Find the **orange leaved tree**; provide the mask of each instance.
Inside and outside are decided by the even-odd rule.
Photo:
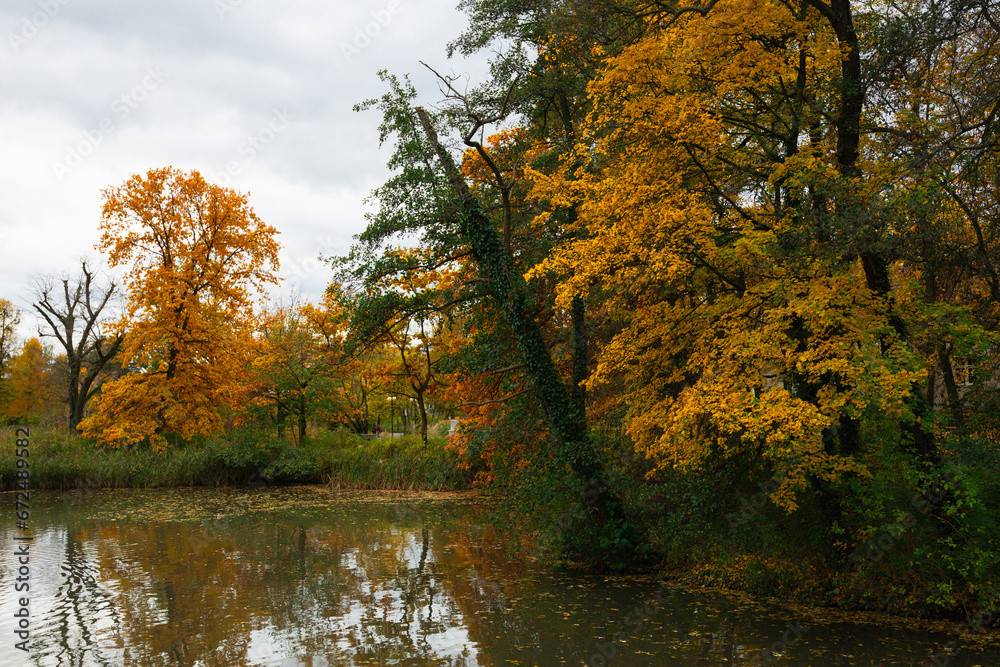
[[[51,349],[41,343],[38,338],[32,338],[24,342],[21,353],[11,358],[7,368],[8,374],[5,400],[1,412],[8,421],[24,424],[32,424],[54,413],[53,407],[58,406],[56,398],[59,393],[59,374],[55,368],[55,361]]]
[[[121,186],[105,190],[99,249],[107,253],[111,267],[127,267],[124,281],[127,303],[121,326],[126,332],[123,354],[128,373],[104,386],[94,413],[80,424],[81,431],[114,445],[147,439],[160,446],[164,432],[177,433],[183,437],[219,431],[227,414],[241,399],[253,325],[253,296],[267,283],[277,283],[278,250],[277,231],[257,218],[244,194],[209,183],[196,171],[186,173],[168,166],[133,176]]]

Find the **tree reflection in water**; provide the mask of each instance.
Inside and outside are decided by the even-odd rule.
[[[636,625],[634,611],[657,595],[657,582],[547,569],[510,555],[482,518],[478,503],[457,499],[440,501],[394,494],[333,494],[318,488],[96,492],[83,503],[60,502],[54,492],[33,507],[37,525],[32,564],[33,663],[40,665],[506,665],[592,664],[598,648],[614,655],[600,665],[749,665],[760,661],[761,651],[780,639],[791,617],[779,610],[748,606],[715,595],[678,593]],[[781,664],[838,665],[836,654],[850,655],[860,663],[892,657],[917,661],[947,643],[949,637],[921,636],[874,628],[845,630],[815,626],[780,658]],[[0,594],[0,631],[10,636],[14,593],[8,586]],[[995,664],[998,654],[966,652],[949,664]],[[612,641],[624,629],[625,641]]]

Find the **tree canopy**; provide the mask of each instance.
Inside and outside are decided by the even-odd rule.
[[[100,248],[107,252],[110,265],[125,267],[126,312],[119,326],[128,332],[122,351],[124,363],[137,369],[105,385],[97,401],[96,413],[81,422],[81,429],[111,444],[151,438],[156,443],[165,431],[186,435],[220,430],[228,409],[239,404],[246,390],[247,353],[254,322],[254,293],[275,281],[278,258],[277,231],[255,215],[245,195],[207,182],[197,171],[186,173],[169,167],[134,176],[120,186],[104,190]]]

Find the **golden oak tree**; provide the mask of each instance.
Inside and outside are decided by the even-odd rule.
[[[603,350],[592,383],[622,381],[631,437],[660,465],[699,466],[711,456],[740,457],[787,471],[773,498],[790,510],[797,504],[794,494],[811,477],[831,480],[846,471],[864,472],[856,458],[859,420],[868,409],[911,423],[914,384],[924,373],[892,300],[885,258],[875,239],[881,181],[862,178],[857,141],[852,57],[840,34],[843,27],[814,4],[730,0],[707,5],[700,11],[661,17],[640,41],[607,60],[605,72],[588,87],[595,108],[584,139],[569,160],[582,167],[549,175],[535,173],[535,196],[578,211],[574,241],[557,249],[533,275],[548,271],[563,276],[559,300],[564,307],[575,296],[600,288],[623,322],[623,329]]]
[[[135,174],[121,186],[105,190],[99,249],[107,253],[110,266],[127,268],[123,281],[128,304],[120,326],[127,332],[121,355],[132,372],[104,385],[94,413],[80,424],[82,431],[112,445],[148,439],[161,446],[163,433],[171,432],[186,437],[220,430],[228,413],[240,404],[247,389],[245,381],[254,321],[253,296],[267,284],[277,282],[278,252],[277,231],[256,217],[245,194],[208,183],[196,170],[188,173],[169,167],[150,170],[145,176]]]

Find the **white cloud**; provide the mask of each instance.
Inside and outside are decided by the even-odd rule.
[[[418,64],[421,59],[448,70],[487,72],[484,61],[447,63],[444,45],[465,29],[465,18],[454,9],[455,0],[372,0],[338,4],[317,0],[174,0],[139,4],[128,0],[7,0],[0,9],[0,91],[0,141],[4,156],[0,169],[0,296],[28,308],[32,275],[72,272],[80,255],[95,255],[102,189],[122,183],[132,174],[167,165],[200,171],[209,178],[228,177],[231,187],[249,192],[257,214],[281,231],[283,294],[294,288],[304,299],[317,299],[331,273],[315,261],[318,254],[346,253],[352,236],[363,229],[363,198],[386,177],[387,149],[378,150],[377,111],[355,114],[352,105],[385,92],[375,73],[383,67],[397,74],[410,73],[429,101],[439,99],[433,77]],[[21,334],[33,336],[35,325],[27,312]]]

